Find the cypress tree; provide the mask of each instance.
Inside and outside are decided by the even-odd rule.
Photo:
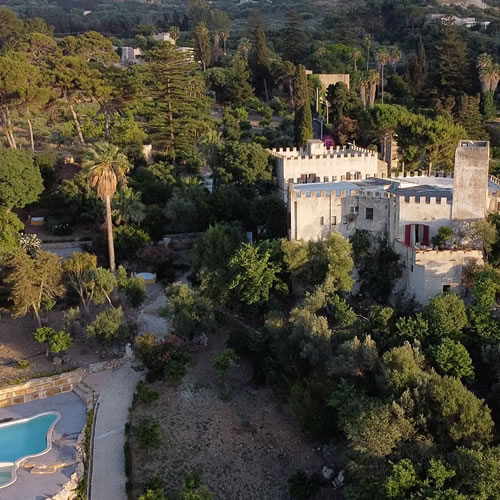
[[[457,121],[464,127],[467,132],[467,138],[474,140],[483,140],[488,136],[483,126],[482,117],[480,110],[480,96],[479,94],[475,96],[462,95],[459,99],[457,117]]]
[[[299,65],[297,69],[296,78],[296,107],[294,123],[295,141],[297,147],[304,147],[307,143],[308,140],[313,138],[312,116],[310,103],[309,88],[304,66]]]

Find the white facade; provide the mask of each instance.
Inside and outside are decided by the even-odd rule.
[[[327,149],[322,140],[309,140],[306,149],[291,148],[270,150],[270,154],[276,158],[276,170],[279,188],[285,200],[288,182],[300,184],[319,182],[323,183],[366,179],[373,177],[387,177],[387,164],[379,160],[376,152],[353,146],[346,148]]]

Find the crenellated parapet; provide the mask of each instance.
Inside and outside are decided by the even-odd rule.
[[[277,148],[267,151],[274,157],[287,160],[298,160],[303,161],[307,160],[330,159],[355,158],[368,157],[372,158],[378,156],[376,152],[355,146],[349,147],[350,148],[337,146],[335,149],[330,149],[322,148],[323,152],[319,154],[310,154],[309,149],[297,148]]]

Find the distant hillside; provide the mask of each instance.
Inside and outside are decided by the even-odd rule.
[[[442,5],[451,5],[463,7],[465,8],[470,7],[475,7],[479,8],[484,9],[489,7],[489,5],[482,0],[438,0],[438,2]]]

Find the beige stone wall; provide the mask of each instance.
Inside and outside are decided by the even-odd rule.
[[[405,266],[403,280],[406,284],[406,294],[415,298],[420,303],[424,305],[433,297],[443,293],[443,286],[449,285],[451,293],[460,293],[463,269],[471,260],[476,260],[483,264],[483,256],[481,251],[477,250],[418,250],[406,246],[399,242],[395,242],[394,247]]]
[[[330,85],[334,85],[339,82],[343,82],[350,89],[350,74],[316,74],[326,91]]]
[[[330,231],[337,231],[347,238],[351,236],[356,229],[362,229],[382,235],[387,232],[388,222],[388,215],[390,198],[378,198],[374,196],[338,195],[333,190],[328,196],[325,190],[318,193],[312,191],[308,197],[305,192],[301,192],[299,197],[292,188],[290,194],[290,200],[288,204],[290,227],[289,238],[293,240],[314,240],[323,239]],[[373,219],[366,219],[366,208],[373,208]]]
[[[391,234],[391,239],[399,239],[404,241],[405,235],[405,224],[424,224],[430,227],[429,237],[431,238],[436,235],[440,227],[444,225],[448,225],[452,219],[452,204],[445,198],[438,198],[432,197],[428,198],[422,197],[417,200],[414,195],[407,198],[401,196],[395,200],[395,220],[394,234]]]
[[[7,407],[28,402],[39,399],[42,399],[62,393],[72,391],[81,381],[87,374],[84,369],[78,369],[73,371],[42,378],[32,379],[24,383],[0,388],[0,408]]]
[[[487,212],[488,196],[489,142],[483,141],[461,141],[455,153],[454,183],[453,190],[453,205],[452,218],[458,220],[480,219],[485,217]]]

